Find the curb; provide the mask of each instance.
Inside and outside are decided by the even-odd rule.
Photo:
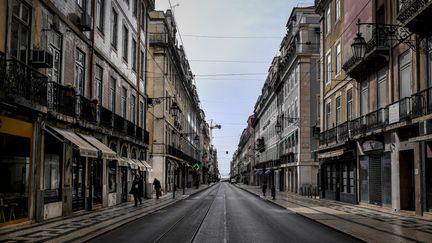
[[[279,207],[289,211],[306,219],[317,223],[323,226],[328,228],[339,232],[345,235],[360,241],[365,242],[367,242],[353,235],[343,231],[339,229],[322,223],[315,219],[309,217],[303,214],[293,211],[288,208],[277,203],[269,199],[265,198],[265,199],[251,191],[250,191],[245,188],[241,188],[243,187],[235,186],[238,188],[243,190],[260,198],[266,201],[275,205],[279,206]],[[310,207],[303,206],[303,207],[308,208]]]
[[[134,217],[122,220],[111,225],[110,226],[100,230],[98,230],[92,234],[92,233],[87,234],[81,237],[69,239],[66,240],[66,242],[75,242],[77,241],[82,242],[86,242],[99,236],[109,231],[114,230],[128,224],[138,220],[148,215],[170,206],[178,202],[186,199],[190,197],[191,196],[210,188],[217,184],[213,184],[205,188],[202,188],[190,194],[184,195],[183,194],[181,198],[177,198],[173,200],[173,201],[160,206],[154,209],[139,215],[134,216]],[[57,241],[49,241],[52,242],[59,242]],[[172,198],[171,198],[167,200],[172,200]],[[63,239],[61,242],[65,242]]]

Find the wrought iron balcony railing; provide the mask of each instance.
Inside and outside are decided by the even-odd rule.
[[[64,86],[56,82],[51,81],[48,85],[48,105],[49,109],[57,112],[62,114],[74,117],[76,114],[76,98],[75,91],[72,89]]]
[[[100,108],[100,124],[106,127],[111,128],[113,127],[113,112],[109,110],[102,106]]]
[[[417,93],[412,95],[411,99],[412,103],[412,117],[415,118],[430,114],[432,113],[432,87],[427,89],[426,89]]]
[[[330,143],[337,142],[337,128],[335,127],[333,128],[332,128],[328,130],[327,131],[327,142]]]
[[[379,109],[369,113],[365,116],[366,126],[366,132],[369,132],[379,128],[383,128],[387,123],[388,119],[388,109],[386,108],[381,108]]]
[[[397,16],[397,20],[401,21],[401,24],[408,28],[411,32],[416,33],[422,36],[431,36],[432,32],[431,28],[427,24],[430,19],[430,15],[432,12],[432,0],[402,0],[402,5]]]
[[[15,59],[6,60],[4,54],[0,54],[0,92],[11,101],[18,102],[20,101],[15,98],[21,98],[30,102],[45,106],[47,105],[47,88],[48,78],[44,75],[31,68],[30,66]]]
[[[99,109],[98,105],[87,98],[83,96],[79,95],[78,97],[77,95],[77,104],[78,102],[77,109],[78,109],[77,113],[81,119],[88,121],[88,122],[97,123],[99,119]]]
[[[348,121],[337,126],[338,133],[338,137],[337,141],[340,142],[341,142],[345,141],[349,139],[349,128],[350,122]]]
[[[116,114],[112,115],[114,116],[114,129],[120,132],[124,133],[126,130],[126,125],[125,121],[127,121],[121,116]]]

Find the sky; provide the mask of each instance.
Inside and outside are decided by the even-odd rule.
[[[254,106],[263,86],[271,61],[278,53],[281,41],[286,32],[286,24],[293,7],[313,5],[313,0],[170,0],[156,0],[156,10],[167,10],[172,6],[179,33],[179,44],[183,43],[187,57],[194,75],[199,97],[208,123],[220,124],[222,129],[214,129],[212,142],[218,151],[219,171],[222,176],[229,175],[231,157],[236,150],[242,131],[247,125],[247,118],[253,114]]]

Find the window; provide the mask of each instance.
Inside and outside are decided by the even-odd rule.
[[[330,50],[326,56],[326,84],[330,83],[331,79],[331,71],[332,73],[331,64],[331,52]]]
[[[145,78],[145,55],[143,50],[141,50],[141,52],[140,59],[141,57],[140,64],[140,73],[141,71],[140,76],[141,80],[144,80]]]
[[[85,72],[85,55],[81,50],[77,49],[76,51],[75,68],[75,84],[78,89],[79,94],[84,95],[84,88],[85,82],[84,84]]]
[[[109,95],[109,101],[110,109],[113,113],[115,112],[116,100],[116,78],[115,80],[112,76],[110,80]]]
[[[340,118],[341,114],[341,96],[338,96],[336,99],[336,125],[339,125],[341,120]]]
[[[11,37],[11,56],[15,58],[24,63],[27,63],[29,58],[28,54],[30,49],[29,45],[30,37],[30,29],[31,9],[24,4],[19,1],[12,1],[12,14]]]
[[[117,189],[117,183],[116,176],[117,172],[116,171],[117,169],[116,162],[112,160],[111,159],[108,163],[108,185],[109,193],[115,193]]]
[[[121,110],[122,108],[121,112],[123,113],[121,113],[124,119],[125,118],[126,120],[127,108],[127,91],[126,87],[122,87],[122,91],[121,104]]]
[[[342,183],[341,192],[343,192],[347,193],[348,191],[348,186],[349,188],[348,181],[349,183],[348,172],[348,166],[346,163],[342,165],[343,170],[342,175]]]
[[[387,103],[387,71],[384,69],[383,69],[378,72],[377,97],[378,99],[377,108],[384,108]]]
[[[347,119],[348,121],[352,120],[353,116],[353,101],[352,88],[350,88],[347,92]]]
[[[127,25],[123,25],[123,59],[127,64],[128,60],[128,30],[126,26]]]
[[[133,17],[135,17],[136,19],[138,11],[138,5],[137,7],[138,3],[138,0],[132,0],[133,2],[132,7]]]
[[[330,123],[331,115],[331,104],[330,102],[326,104],[326,126],[327,130],[330,129],[330,125],[331,121]]]
[[[140,124],[142,128],[145,128],[145,115],[144,106],[144,102],[140,101]]]
[[[61,177],[60,160],[60,156],[57,154],[45,154],[44,157],[45,158],[44,163],[44,202],[47,203],[52,202],[61,201]]]
[[[338,75],[341,71],[341,44],[339,40],[336,44],[336,72]]]
[[[112,8],[111,21],[111,44],[114,49],[117,50],[118,40],[118,13],[113,9]]]
[[[349,174],[348,177],[349,175],[349,185],[348,189],[349,189],[348,193],[353,194],[355,194],[355,165],[353,164],[349,164],[348,170]]]
[[[361,102],[360,106],[361,110],[361,116],[366,115],[366,114],[368,111],[368,85],[367,81],[363,81],[361,84]]]
[[[132,70],[136,72],[137,66],[136,59],[137,43],[135,39],[132,39]]]
[[[53,66],[50,70],[49,68],[47,73],[49,80],[54,82],[61,83],[61,65],[62,45],[62,36],[56,32],[51,35],[50,42],[48,49],[48,52],[52,54],[53,58]]]
[[[399,95],[400,99],[410,96],[412,92],[411,91],[411,62],[410,51],[407,51],[402,54],[399,57]]]
[[[330,6],[326,9],[325,20],[325,34],[329,34],[331,30],[331,11]]]
[[[103,33],[104,31],[105,13],[105,0],[97,0],[97,12],[98,16],[97,27],[99,31]]]
[[[95,76],[95,85],[96,83],[95,91],[95,95],[99,102],[99,104],[102,104],[102,96],[103,74],[103,69],[98,65],[96,65]]]
[[[136,102],[136,97],[135,95],[131,95],[131,100],[130,109],[131,119],[132,123],[136,124],[136,110],[135,106]]]
[[[340,19],[341,15],[341,4],[340,0],[336,0],[336,14],[335,12],[336,21],[338,21]]]

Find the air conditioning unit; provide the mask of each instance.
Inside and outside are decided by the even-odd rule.
[[[32,66],[36,68],[52,68],[53,66],[53,56],[48,52],[44,50],[33,50],[32,61]]]
[[[91,29],[91,25],[92,19],[90,15],[86,12],[84,12],[80,15],[82,16],[79,18],[78,26],[81,31],[90,31]]]

